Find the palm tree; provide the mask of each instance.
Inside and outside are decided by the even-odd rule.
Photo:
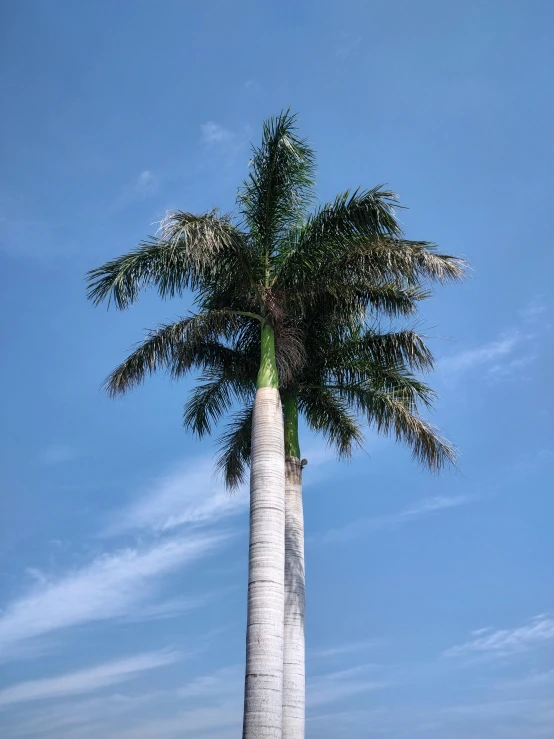
[[[432,470],[437,471],[448,462],[454,462],[454,450],[419,413],[420,406],[430,408],[434,395],[431,390],[411,374],[412,370],[431,369],[432,358],[420,336],[415,331],[405,330],[383,333],[370,329],[363,331],[360,326],[336,329],[330,333],[319,314],[307,333],[306,365],[281,392],[285,426],[285,608],[283,714],[283,739],[303,739],[305,723],[305,608],[304,529],[302,494],[302,476],[305,460],[301,460],[298,423],[299,414],[303,415],[311,429],[322,432],[339,457],[348,458],[354,448],[363,441],[360,416],[381,433],[394,436],[409,446],[415,458]],[[221,439],[222,452],[218,464],[229,487],[236,487],[244,477],[250,454],[251,411],[248,407],[238,412]],[[197,398],[193,397],[186,406],[185,423],[199,431]],[[209,394],[225,376],[225,368],[205,374],[205,394]],[[248,360],[237,347],[237,361],[229,380],[247,375],[247,366],[238,373],[236,365]]]
[[[285,499],[283,418],[279,387],[286,387],[304,360],[304,344],[296,324],[315,304],[323,304],[328,312],[346,319],[367,306],[387,306],[393,290],[409,305],[420,298],[419,282],[422,278],[442,281],[461,278],[464,264],[454,258],[436,253],[434,244],[404,240],[393,212],[394,194],[381,188],[345,194],[309,215],[313,201],[314,153],[296,134],[294,117],[287,112],[264,124],[261,147],[254,148],[249,176],[238,194],[238,219],[212,211],[198,215],[178,211],[167,216],[161,224],[161,234],[140,244],[138,248],[90,272],[88,296],[96,304],[105,300],[124,310],[138,298],[141,287],[154,286],[162,298],[178,296],[188,289],[195,293],[198,312],[166,328],[165,342],[169,337],[187,347],[181,358],[182,366],[206,363],[215,344],[232,345],[256,334],[259,339],[260,352],[251,422],[250,471],[250,543],[244,726],[243,739],[282,737]],[[217,404],[207,398],[205,418],[217,415]],[[222,380],[216,392],[230,392],[229,383]],[[281,349],[277,366],[276,339]]]
[[[434,471],[453,459],[453,450],[419,414],[419,406],[429,407],[433,398],[432,390],[412,376],[412,371],[432,369],[432,356],[417,332],[407,329],[382,333],[377,327],[365,328],[359,320],[349,327],[333,325],[333,319],[317,311],[303,322],[307,361],[281,392],[284,413],[285,479],[285,583],[283,685],[283,739],[300,739],[304,736],[305,714],[305,658],[304,641],[305,586],[304,569],[304,526],[302,504],[302,467],[298,431],[298,415],[303,414],[312,429],[323,433],[339,457],[349,457],[354,447],[362,442],[361,414],[382,433],[392,433],[411,448],[415,458]],[[109,377],[105,385],[111,396],[121,395],[142,382],[148,374],[164,367],[175,380],[190,371],[189,356],[202,373],[200,385],[192,392],[184,413],[185,426],[200,436],[211,433],[213,423],[228,411],[234,401],[239,400],[244,407],[237,411],[220,440],[221,454],[217,463],[229,489],[235,489],[244,481],[251,454],[252,418],[257,362],[260,351],[259,336],[243,337],[232,346],[212,343],[204,352],[191,356],[187,346],[176,341],[170,327],[163,326],[151,333]],[[276,357],[281,354],[277,342]]]
[[[420,405],[430,409],[434,394],[426,385],[411,375],[412,370],[427,370],[432,368],[432,357],[420,336],[415,331],[405,330],[381,333],[371,329],[363,331],[358,326],[329,333],[319,314],[307,334],[309,341],[305,352],[310,359],[289,385],[281,391],[285,425],[285,608],[283,714],[283,739],[303,739],[305,726],[305,601],[304,526],[302,492],[302,476],[305,460],[301,460],[298,423],[299,414],[303,415],[311,429],[322,432],[339,457],[348,458],[362,439],[360,416],[380,433],[393,436],[408,445],[416,459],[432,471],[438,471],[446,464],[455,462],[454,448],[419,414]],[[244,476],[250,453],[249,445],[251,416],[248,409],[238,412],[221,440],[222,453],[218,463],[230,488],[236,487]],[[194,401],[187,404],[186,421],[194,423]],[[212,377],[206,388],[217,383],[220,377]]]

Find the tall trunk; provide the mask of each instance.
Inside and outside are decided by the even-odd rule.
[[[267,323],[262,329],[262,354],[254,407],[251,452],[250,514],[250,534],[245,689],[243,739],[282,739],[283,642],[284,620],[284,532],[285,525],[284,440],[283,418],[276,371],[273,329]]]
[[[298,410],[296,397],[289,397],[283,401],[285,424],[285,586],[283,692],[283,739],[304,739],[305,731],[305,581],[304,558],[304,532],[302,494],[302,470],[298,437]]]

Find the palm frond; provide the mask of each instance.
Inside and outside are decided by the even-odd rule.
[[[226,368],[229,374],[237,363],[245,361],[241,353],[225,345],[222,341],[229,340],[243,332],[246,326],[256,319],[226,311],[212,311],[208,313],[192,315],[170,324],[162,325],[148,333],[146,339],[138,344],[134,350],[121,365],[116,368],[105,381],[104,386],[111,398],[123,394],[139,384],[148,376],[161,369],[167,369],[174,378],[182,376],[194,367],[205,369],[210,368]]]
[[[342,389],[341,396],[348,399],[349,403],[365,416],[370,426],[374,426],[378,433],[393,436],[397,441],[405,443],[410,449],[414,458],[435,473],[449,464],[456,464],[456,451],[454,446],[440,435],[437,429],[427,421],[419,417],[409,405],[393,393],[368,387],[351,386]]]
[[[354,244],[362,242],[372,242],[384,236],[397,236],[402,234],[394,213],[394,206],[397,200],[396,194],[379,186],[370,190],[364,191],[357,190],[352,193],[348,191],[338,195],[334,202],[323,205],[299,228],[289,234],[288,240],[281,249],[276,274],[279,282],[286,285],[305,282],[307,277],[320,271],[321,265],[330,260],[336,259],[338,253],[342,254]]]
[[[253,148],[249,177],[239,192],[238,205],[252,237],[262,254],[272,254],[281,235],[294,225],[301,221],[313,200],[313,189],[315,178],[315,156],[308,144],[296,135],[296,116],[287,111],[264,122],[261,145]]]
[[[210,338],[200,337],[187,329],[193,319],[187,318],[172,324],[165,325],[149,333],[144,341],[139,343],[134,350],[109,376],[104,383],[104,387],[111,398],[124,394],[144,381],[145,377],[149,376],[160,370],[166,370],[174,380],[188,373],[191,369],[224,368],[229,373],[238,365],[244,362],[243,354],[236,350]],[[254,362],[252,373],[256,366]]]
[[[112,301],[118,309],[125,309],[136,300],[141,289],[148,286],[155,286],[162,298],[178,296],[187,288],[194,290],[201,286],[202,278],[224,271],[225,257],[242,260],[248,253],[247,237],[235,227],[227,216],[220,216],[216,210],[200,215],[195,215],[178,211],[167,216],[162,223],[162,234],[160,238],[153,237],[140,244],[138,248],[89,272],[87,276],[87,296],[96,305],[107,299],[109,306]],[[244,271],[235,270],[235,281],[242,275]]]
[[[205,435],[211,433],[213,425],[218,423],[224,414],[230,411],[235,402],[244,403],[251,403],[255,393],[255,383],[247,378],[229,377],[226,373],[219,370],[209,370],[203,374],[200,379],[205,381],[193,388],[185,405],[183,415],[183,425],[201,438]]]
[[[222,473],[226,487],[231,490],[235,489],[245,482],[247,470],[250,463],[253,406],[251,405],[236,413],[226,427],[225,431],[220,437],[218,443],[220,451],[216,464],[216,470]]]
[[[348,404],[336,393],[332,390],[327,388],[311,388],[300,390],[298,394],[298,407],[311,429],[322,433],[328,442],[336,451],[339,458],[349,458],[352,454],[354,446],[361,443],[363,439],[362,431],[355,416],[349,411]]]
[[[433,357],[422,336],[415,331],[407,329],[396,331],[382,332],[369,329],[362,333],[355,329],[351,331],[347,327],[341,334],[332,336],[325,357],[325,366],[330,375],[343,372],[352,372],[351,382],[357,382],[357,372],[372,372],[374,368],[395,368],[399,367],[421,371],[431,370],[434,363]]]
[[[382,237],[377,240],[351,244],[351,248],[336,251],[335,257],[322,264],[317,276],[319,282],[323,285],[329,282],[336,285],[370,281],[377,283],[403,280],[408,284],[420,287],[422,281],[443,282],[462,280],[467,270],[467,263],[463,260],[437,252],[437,247],[433,242],[412,241],[401,238]]]

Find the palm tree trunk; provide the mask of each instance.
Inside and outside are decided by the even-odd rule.
[[[282,408],[279,394],[272,327],[266,324],[262,331],[262,355],[254,406],[251,449],[250,520],[250,534],[245,688],[243,739],[282,739],[283,640],[284,622],[284,571],[285,525],[284,438]]]
[[[283,739],[304,739],[305,731],[305,580],[304,559],[304,530],[302,496],[302,470],[298,437],[298,410],[296,397],[285,398],[283,405],[285,421],[285,592],[284,633],[283,690]]]

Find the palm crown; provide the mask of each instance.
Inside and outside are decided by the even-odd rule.
[[[296,399],[311,428],[325,432],[341,454],[347,454],[361,433],[352,411],[360,412],[381,431],[392,432],[410,445],[417,457],[436,469],[452,456],[452,450],[418,414],[419,405],[429,405],[433,393],[409,373],[430,367],[433,359],[415,331],[378,332],[364,323],[375,320],[375,315],[407,316],[415,312],[418,302],[427,296],[424,282],[459,279],[465,270],[462,260],[438,253],[433,243],[404,239],[393,210],[396,195],[382,188],[344,193],[314,211],[314,153],[296,134],[295,117],[287,112],[265,123],[261,146],[253,150],[250,173],[237,197],[237,218],[211,211],[198,216],[179,211],[168,214],[161,223],[161,235],[144,241],[136,250],[89,272],[89,296],[96,304],[106,299],[122,309],[135,302],[142,287],[153,285],[162,297],[174,297],[191,288],[195,293],[197,313],[155,330],[110,377],[106,386],[112,395],[128,390],[147,374],[165,366],[176,378],[197,367],[203,375],[185,409],[185,424],[202,436],[238,400],[246,405],[223,436],[223,454],[219,462],[231,487],[242,479],[249,452],[249,420],[256,375]],[[275,366],[270,362],[274,343]]]
[[[259,331],[260,322],[277,335],[280,382],[286,383],[302,361],[302,344],[295,324],[315,307],[349,321],[353,314],[369,307],[403,315],[412,313],[418,300],[425,296],[421,281],[459,279],[465,270],[461,260],[437,253],[433,243],[404,240],[393,211],[396,195],[381,188],[340,194],[335,200],[310,213],[314,198],[314,153],[296,134],[295,117],[286,112],[264,124],[262,146],[253,150],[249,177],[238,193],[238,218],[211,211],[198,216],[179,211],[167,215],[161,224],[161,234],[140,244],[138,248],[88,273],[88,296],[97,304],[105,300],[122,310],[135,302],[142,287],[154,286],[162,297],[181,295],[187,288],[195,292],[198,313],[175,326],[173,334],[187,340],[191,361],[198,348],[215,340],[235,342],[250,331]]]

